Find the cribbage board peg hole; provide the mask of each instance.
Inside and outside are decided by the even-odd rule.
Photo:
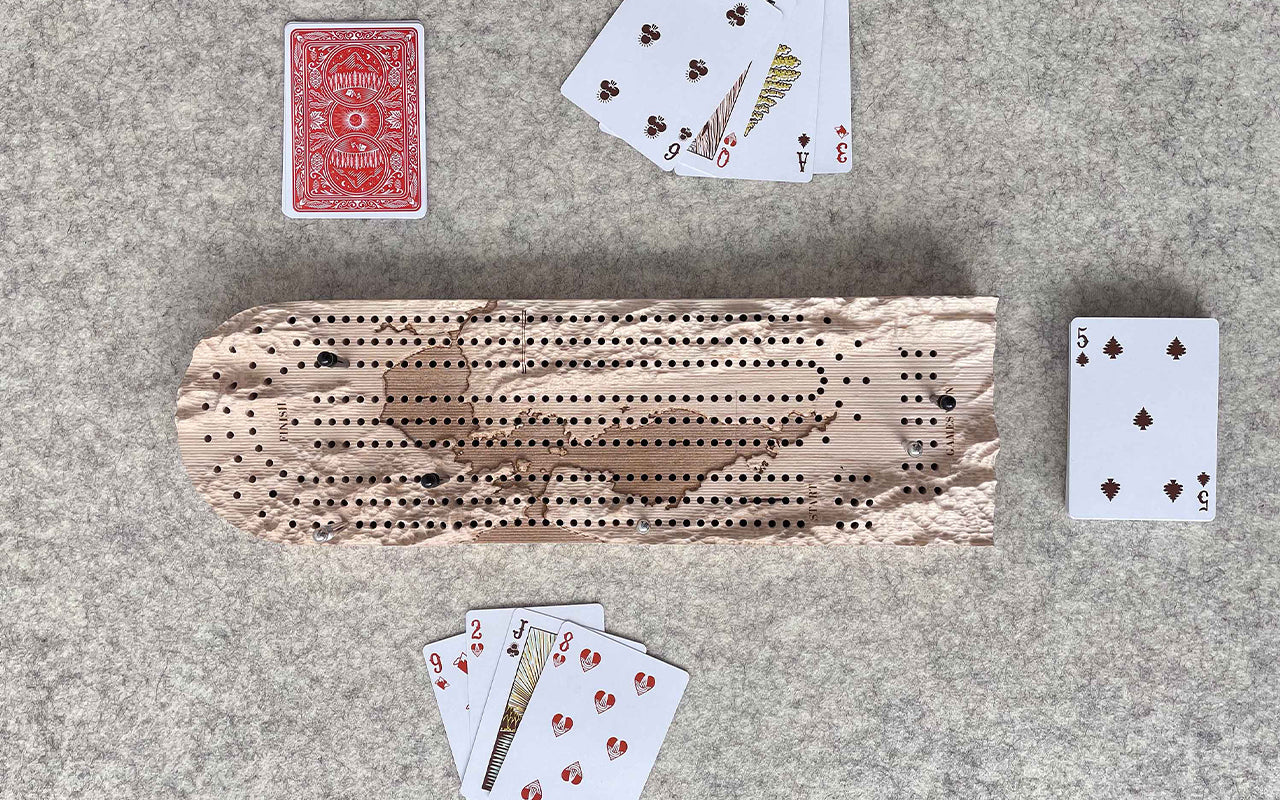
[[[315,366],[319,368],[335,367],[346,364],[345,360],[341,359],[337,354],[330,351],[322,351],[317,356],[315,362]]]
[[[918,457],[923,453],[924,447],[923,441],[918,440],[908,442],[907,449],[908,454],[913,457]]]
[[[936,397],[935,401],[939,408],[946,412],[950,412],[956,408],[957,402],[953,396],[948,394],[943,394]]]

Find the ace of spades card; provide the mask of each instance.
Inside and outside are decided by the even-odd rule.
[[[1212,520],[1216,514],[1219,327],[1215,319],[1135,318],[1076,318],[1070,325],[1070,378],[1067,510],[1076,519]]]
[[[749,68],[700,129],[694,144],[676,158],[676,171],[678,175],[798,182],[810,181],[817,165],[814,155],[819,113],[819,94],[824,50],[823,31],[826,9],[825,0],[799,0],[786,16],[782,27],[757,50]],[[704,139],[715,130],[720,130],[708,147]],[[841,102],[848,107],[848,91]],[[847,23],[843,35],[847,41]]]
[[[538,800],[565,797],[596,800],[638,800],[689,680],[686,672],[603,635],[572,623],[565,623],[555,634],[547,665],[527,707],[491,796],[495,800]]]
[[[563,95],[599,122],[603,128],[627,142],[664,170],[671,170],[675,158],[742,71],[761,42],[778,25],[782,12],[765,0],[696,0],[624,0],[560,89]]]

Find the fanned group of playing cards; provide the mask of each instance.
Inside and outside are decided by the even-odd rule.
[[[625,141],[664,170],[674,170],[678,175],[798,182],[808,182],[813,174],[849,172],[850,168],[851,91],[848,0],[624,0],[563,85],[561,93],[599,122],[601,130]]]
[[[461,793],[469,800],[556,800],[560,798],[632,800],[639,798],[688,682],[687,673],[647,654],[645,646],[604,632],[604,608],[598,604],[476,610],[466,614],[466,632],[425,646],[423,652],[454,761],[461,779]]]

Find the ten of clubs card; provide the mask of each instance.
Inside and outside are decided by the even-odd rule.
[[[1214,319],[1134,318],[1078,318],[1071,321],[1067,507],[1070,517],[1084,519],[1212,520],[1216,514],[1219,327]]]

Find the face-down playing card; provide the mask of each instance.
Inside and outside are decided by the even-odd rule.
[[[1219,351],[1216,319],[1134,318],[1077,318],[1071,322],[1069,357],[1070,382],[1067,502],[1069,516],[1082,519],[1212,520],[1216,513],[1216,442]]]
[[[468,690],[469,713],[466,752],[470,752],[504,643],[515,630],[508,626],[517,607],[471,610],[466,616],[466,647],[471,657]],[[604,629],[605,615],[603,606],[597,603],[532,607],[528,610],[561,620],[570,620],[594,629]]]
[[[765,0],[698,0],[692,3],[675,0],[624,0],[562,87],[562,94],[663,169],[670,169],[676,156],[747,64],[761,42],[780,21],[780,11]]]
[[[573,623],[565,623],[556,633],[542,678],[525,711],[524,721],[511,744],[507,760],[491,794],[494,800],[535,800],[568,797],[607,800],[635,800],[639,798],[687,684],[686,672]]]
[[[460,634],[426,645],[423,649],[423,653],[453,759],[459,776],[463,774],[471,742],[469,735],[468,714],[468,655],[466,651],[466,634]]]
[[[474,800],[487,797],[501,769],[513,738],[521,723],[525,706],[537,685],[548,658],[555,633],[566,621],[527,609],[516,609],[509,621],[509,630],[499,656],[489,691],[484,701],[479,725],[468,759],[461,790],[463,795]],[[602,633],[603,638],[643,652],[643,645]]]
[[[419,22],[289,23],[285,29],[285,68],[282,209],[287,216],[298,218],[420,218],[426,214],[424,156],[423,27]]]

